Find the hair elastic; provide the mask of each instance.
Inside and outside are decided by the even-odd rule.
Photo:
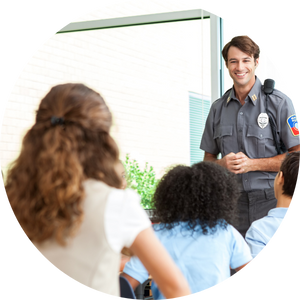
[[[51,124],[54,125],[64,125],[65,123],[65,121],[63,117],[59,117],[53,116],[51,118]]]

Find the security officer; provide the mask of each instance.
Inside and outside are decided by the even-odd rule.
[[[269,118],[266,109],[266,95],[260,81],[254,74],[259,62],[259,47],[247,36],[237,36],[224,46],[222,54],[230,75],[233,80],[233,87],[229,90],[219,99],[212,104],[207,120],[200,147],[205,153],[204,160],[216,162],[236,174],[239,182],[240,196],[238,203],[238,218],[235,227],[244,237],[252,222],[265,216],[269,210],[275,207],[277,202],[273,189],[273,182],[283,159],[286,154],[278,154],[276,149]],[[268,108],[277,126],[277,137],[280,138],[289,152],[300,150],[298,125],[293,105],[290,99],[278,90],[274,90],[268,97]],[[218,159],[219,152],[223,158]]]

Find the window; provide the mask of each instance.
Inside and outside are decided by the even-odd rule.
[[[193,92],[189,92],[189,107],[190,129],[190,163],[191,165],[198,162],[203,160],[204,156],[204,151],[199,148],[207,117],[210,109],[211,103],[209,97],[199,94]]]

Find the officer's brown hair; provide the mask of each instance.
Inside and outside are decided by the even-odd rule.
[[[222,55],[225,61],[227,67],[228,59],[228,52],[230,47],[232,46],[236,47],[243,52],[249,55],[254,57],[254,62],[258,57],[259,59],[260,50],[258,45],[251,39],[247,36],[246,35],[244,36],[237,36],[233,38],[232,39],[232,40],[225,45],[222,51]]]
[[[299,167],[300,151],[296,151],[298,152],[293,152],[288,154],[282,163],[280,170],[283,174],[284,179],[283,190],[283,194],[292,197],[294,192],[297,180]]]

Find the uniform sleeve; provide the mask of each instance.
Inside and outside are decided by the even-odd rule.
[[[123,247],[130,247],[139,233],[145,229],[150,227],[151,223],[146,213],[140,205],[140,197],[137,193],[130,189],[124,190],[113,189],[108,196],[104,219],[105,225],[105,233],[109,244],[115,252],[120,253]]]
[[[252,257],[255,258],[258,254],[266,245],[266,244],[264,241],[264,240],[260,234],[259,231],[258,232],[252,224],[248,230],[246,234],[245,239],[250,249]]]
[[[219,155],[220,151],[216,142],[214,138],[214,112],[213,105],[210,110],[209,114],[207,118],[204,131],[202,137],[200,145],[200,149],[206,152],[217,155],[218,153]]]
[[[291,210],[289,208],[285,208],[279,207],[281,208],[274,208],[271,212],[275,213],[276,210],[277,214],[282,214],[281,217],[270,217],[269,215],[262,218],[253,222],[247,232],[245,237],[246,241],[250,248],[252,256],[255,261],[259,260],[264,253],[269,249],[282,230]]]
[[[125,273],[132,277],[141,283],[145,282],[148,278],[149,277],[149,273],[148,272],[139,259],[135,256],[133,256],[130,260],[130,261],[125,264],[125,267],[123,271]]]
[[[281,104],[277,112],[277,120],[280,120],[279,134],[281,139],[284,143],[287,149],[288,149],[297,145],[299,145],[299,133],[297,117],[296,116],[294,107],[291,100],[286,96],[284,94],[282,100],[280,104]]]
[[[230,226],[232,231],[232,253],[230,263],[230,268],[235,269],[251,261],[253,259],[252,258],[249,247],[242,236],[234,227]]]

